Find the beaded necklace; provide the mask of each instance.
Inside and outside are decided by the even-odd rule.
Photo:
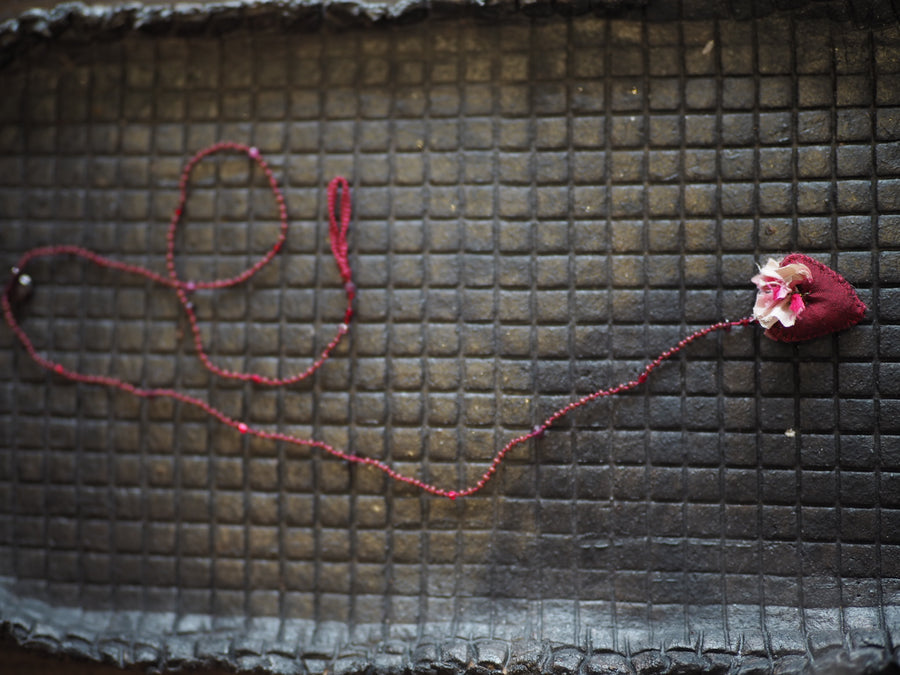
[[[166,239],[166,276],[143,267],[120,262],[79,246],[61,245],[33,248],[22,255],[14,267],[0,299],[4,318],[30,358],[39,366],[69,381],[114,388],[144,399],[167,398],[195,407],[241,434],[318,449],[347,462],[369,466],[396,480],[434,495],[453,500],[479,492],[496,473],[507,454],[516,446],[543,437],[554,424],[575,410],[594,401],[635,389],[646,381],[650,373],[692,343],[713,332],[760,323],[771,338],[790,342],[809,339],[851,326],[861,319],[867,310],[843,277],[811,258],[797,254],[785,258],[781,265],[772,259],[754,280],[759,290],[753,316],[721,321],[692,333],[645,365],[636,378],[589,394],[563,406],[526,433],[510,440],[499,450],[478,480],[459,489],[448,489],[397,471],[384,461],[337,448],[323,441],[258,428],[229,416],[203,399],[168,388],[142,388],[118,378],[75,371],[40,354],[16,317],[13,305],[31,289],[31,278],[25,271],[29,262],[41,258],[67,256],[80,258],[98,266],[141,277],[173,290],[190,324],[196,354],[206,369],[217,376],[272,387],[294,384],[312,376],[327,360],[350,329],[356,292],[348,252],[347,236],[351,217],[350,186],[344,177],[335,177],[326,188],[331,250],[344,284],[347,304],[343,320],[331,341],[307,369],[284,378],[231,370],[215,364],[206,353],[191,296],[198,289],[223,289],[244,283],[265,267],[282,248],[289,227],[285,200],[272,171],[257,148],[233,142],[219,142],[195,154],[186,164],[179,180],[179,199],[169,223]],[[205,157],[222,152],[244,153],[262,169],[279,209],[280,228],[276,241],[261,258],[236,276],[208,281],[182,280],[175,267],[175,238],[188,196],[188,181],[193,170]]]

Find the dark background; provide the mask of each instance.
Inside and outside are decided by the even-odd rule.
[[[48,38],[24,34],[5,50],[0,109],[0,243],[9,256],[44,243],[76,243],[160,269],[180,166],[195,150],[223,138],[257,145],[285,187],[292,226],[284,255],[248,287],[196,297],[206,339],[219,362],[274,373],[305,366],[340,322],[344,302],[324,230],[324,186],[335,173],[347,174],[355,191],[350,253],[360,294],[351,340],[311,383],[276,392],[209,379],[180,335],[186,325],[166,291],[68,262],[34,267],[38,287],[24,323],[43,350],[64,361],[149,384],[169,384],[203,395],[241,419],[315,435],[455,488],[473,479],[498,447],[574,397],[634,376],[646,361],[697,327],[750,313],[754,264],[795,249],[813,255],[845,275],[871,309],[862,326],[799,346],[774,344],[753,327],[705,339],[635,393],[593,405],[516,452],[484,493],[455,503],[429,497],[319,455],[241,437],[178,405],[147,403],[58,380],[34,368],[2,330],[3,451],[0,455],[0,560],[6,624],[20,642],[115,660],[173,666],[217,660],[243,666],[304,658],[309,670],[520,664],[561,671],[603,666],[713,668],[720,660],[782,670],[852,657],[883,666],[896,642],[900,569],[900,340],[900,51],[897,24],[861,21],[855,5],[811,3],[794,11],[657,3],[638,10],[567,15],[541,7],[370,26],[337,10],[313,32],[284,18],[172,17],[128,30],[70,20]],[[211,159],[196,175],[178,258],[185,277],[234,274],[268,246],[276,226],[270,194],[245,159]],[[124,620],[138,610],[143,629]],[[65,608],[93,611],[91,622]]]

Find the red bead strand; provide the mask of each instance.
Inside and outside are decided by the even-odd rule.
[[[318,358],[304,370],[291,376],[279,378],[225,369],[213,363],[205,351],[191,297],[195,291],[226,288],[245,282],[267,265],[282,248],[289,227],[284,197],[269,166],[256,148],[233,142],[221,142],[196,153],[186,164],[179,181],[179,200],[168,226],[166,257],[167,277],[149,269],[116,261],[79,246],[64,245],[33,248],[20,257],[0,299],[5,320],[32,360],[41,367],[71,381],[114,388],[142,398],[169,398],[197,408],[240,433],[268,440],[319,449],[341,460],[373,467],[391,478],[434,495],[454,499],[471,495],[481,490],[495,474],[506,456],[513,448],[532,439],[541,439],[553,424],[576,409],[601,398],[612,396],[635,388],[644,383],[651,372],[696,340],[713,332],[751,324],[756,320],[752,317],[717,323],[692,333],[649,363],[636,379],[589,394],[562,407],[529,432],[511,440],[497,453],[482,475],[474,484],[458,490],[449,490],[399,472],[383,461],[350,453],[318,440],[255,428],[244,422],[232,418],[202,399],[167,388],[143,388],[113,377],[74,371],[41,355],[19,323],[13,311],[14,295],[20,276],[30,262],[38,258],[61,256],[79,257],[100,267],[143,277],[153,282],[173,289],[188,318],[197,355],[205,367],[217,376],[269,386],[281,386],[298,382],[310,376],[324,364],[341,340],[349,331],[356,291],[349,261],[347,235],[351,217],[350,184],[341,176],[329,182],[327,197],[331,249],[343,281],[347,304],[344,321]],[[175,238],[187,201],[190,174],[200,161],[212,154],[226,151],[243,153],[256,162],[265,175],[278,206],[280,225],[279,236],[263,257],[235,277],[207,281],[183,280],[178,275],[175,262]]]

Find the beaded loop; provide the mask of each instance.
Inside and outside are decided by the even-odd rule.
[[[167,234],[166,262],[170,281],[188,317],[197,356],[208,370],[223,378],[241,380],[274,387],[293,384],[308,378],[325,363],[346,332],[339,330],[314,362],[304,370],[287,377],[264,377],[257,374],[226,369],[214,363],[205,350],[193,303],[188,298],[188,294],[200,289],[217,289],[235,286],[249,279],[269,263],[282,248],[288,229],[288,218],[284,196],[271,169],[257,148],[234,142],[220,142],[198,152],[185,165],[179,182],[180,190],[179,200],[170,222]],[[179,278],[175,263],[175,245],[176,233],[187,202],[189,178],[196,165],[209,155],[227,151],[244,153],[258,165],[265,175],[278,206],[280,225],[278,237],[262,258],[236,276],[208,281],[183,280]],[[347,284],[352,278],[348,256],[347,234],[351,217],[348,182],[342,177],[336,177],[328,186],[328,203],[332,251],[342,277]],[[340,228],[335,220],[333,195],[339,185],[342,189]],[[344,323],[349,323],[353,312],[353,294],[346,290],[347,306]]]

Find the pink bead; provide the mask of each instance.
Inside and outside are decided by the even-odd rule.
[[[237,425],[237,428],[241,434],[245,434],[247,433],[249,428],[248,428],[247,424],[246,424],[242,422]]]
[[[260,151],[255,147],[250,147],[248,151],[248,154],[251,158],[255,160],[259,159],[260,155]]]

